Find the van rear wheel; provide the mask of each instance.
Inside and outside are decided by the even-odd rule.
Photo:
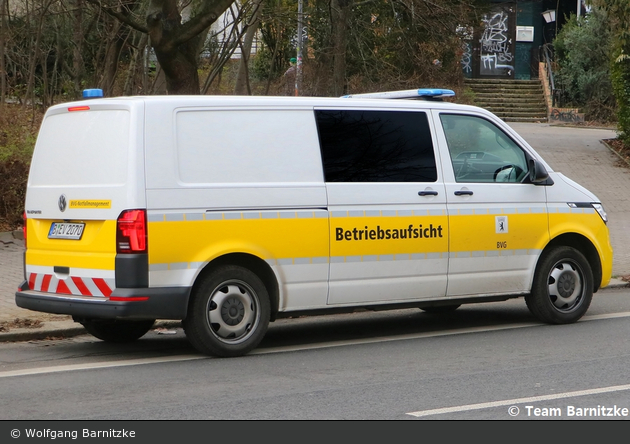
[[[547,251],[541,258],[535,274],[531,293],[525,297],[526,303],[531,313],[541,321],[552,324],[564,324],[576,322],[585,314],[591,303],[593,292],[593,275],[590,265],[582,253],[572,247],[564,246]]]
[[[153,327],[155,320],[107,320],[93,319],[91,320],[84,320],[80,322],[89,333],[97,338],[107,342],[118,343],[125,343],[132,342],[143,336]]]
[[[267,290],[261,279],[252,271],[241,266],[229,265],[221,267],[204,277],[194,289],[186,318],[182,324],[188,339],[197,350],[205,354],[226,357],[241,356],[254,349],[260,342],[266,333],[270,318],[270,304]]]

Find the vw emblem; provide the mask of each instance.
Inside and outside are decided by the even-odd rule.
[[[66,197],[63,193],[59,198],[58,202],[58,206],[61,212],[64,212],[67,206],[67,202]]]

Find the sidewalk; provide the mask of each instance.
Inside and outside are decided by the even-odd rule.
[[[628,286],[627,282],[621,280],[621,276],[630,276],[630,198],[626,190],[630,190],[630,166],[624,164],[601,140],[615,138],[617,133],[608,129],[575,128],[545,124],[511,123],[512,127],[539,152],[555,171],[559,171],[589,189],[600,198],[608,214],[611,240],[614,249],[613,278],[609,286]],[[30,311],[17,307],[15,303],[15,293],[19,284],[23,281],[23,260],[24,244],[20,230],[12,233],[0,233],[0,342],[43,339],[49,337],[68,337],[85,333],[81,325],[72,321],[71,317]],[[171,321],[157,322],[155,328],[173,328],[180,323]]]

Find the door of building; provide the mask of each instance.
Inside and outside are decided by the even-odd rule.
[[[482,17],[482,26],[475,33],[473,56],[474,78],[495,78],[514,79],[515,73],[515,50],[516,28],[516,12],[515,3],[507,2],[497,5],[489,12]]]

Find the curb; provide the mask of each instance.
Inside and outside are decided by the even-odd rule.
[[[20,246],[24,246],[24,239],[22,230],[15,230],[11,231],[5,232],[0,232],[0,242],[7,244],[11,243]]]
[[[0,343],[5,342],[22,342],[39,340],[69,338],[81,335],[87,335],[88,333],[82,325],[70,320],[68,321],[56,321],[44,322],[40,328],[18,328],[12,329],[6,332],[0,332]],[[167,320],[156,322],[150,331],[161,328],[172,329],[181,327],[181,321]]]
[[[609,151],[616,155],[619,159],[619,160],[623,162],[629,167],[630,167],[630,162],[619,153],[610,145],[605,141],[609,139],[603,139],[602,138],[601,143],[609,149]]]

